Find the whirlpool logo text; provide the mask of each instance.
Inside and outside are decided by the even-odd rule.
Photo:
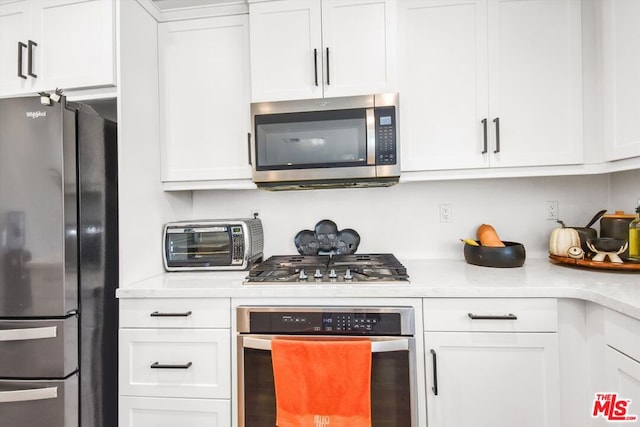
[[[46,117],[46,111],[27,111],[26,113],[25,111],[26,117],[28,117],[34,119],[42,117]]]

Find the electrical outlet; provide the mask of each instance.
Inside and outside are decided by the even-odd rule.
[[[443,223],[451,223],[452,221],[452,205],[450,204],[441,204],[439,205],[440,213],[440,222]]]
[[[558,220],[559,218],[559,205],[558,201],[546,201],[546,219],[549,220]]]

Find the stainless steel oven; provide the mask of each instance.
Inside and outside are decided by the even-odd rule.
[[[293,338],[301,340],[371,340],[371,409],[372,427],[417,427],[415,328],[414,307],[355,307],[333,306],[329,307],[293,306],[242,306],[237,308],[238,382],[238,425],[246,427],[272,427],[276,425],[276,402],[271,350],[271,342],[276,338]]]

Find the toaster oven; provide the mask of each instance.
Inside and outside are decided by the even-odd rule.
[[[164,266],[167,271],[217,270],[248,270],[253,263],[261,261],[263,256],[263,230],[261,220],[256,217],[246,219],[230,219],[172,222],[165,225],[164,230]]]

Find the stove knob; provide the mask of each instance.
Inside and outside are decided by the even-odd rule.
[[[321,269],[316,269],[314,276],[314,278],[319,279],[321,279],[323,277],[323,273],[319,270]]]
[[[304,270],[305,269],[300,269],[299,272],[299,280],[307,280],[308,278],[308,276]]]
[[[337,279],[337,274],[335,270],[335,269],[332,268],[329,273],[329,278],[335,279],[336,277]]]
[[[350,269],[348,268],[347,267],[344,277],[345,280],[352,280],[353,278],[353,276]]]

